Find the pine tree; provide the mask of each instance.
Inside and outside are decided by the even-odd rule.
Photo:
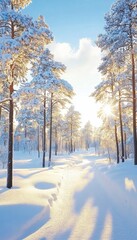
[[[68,138],[69,148],[69,152],[71,153],[75,151],[75,142],[78,138],[80,135],[79,131],[80,127],[80,114],[79,112],[74,110],[74,106],[71,106],[65,116],[65,121],[66,125],[65,132],[66,137],[65,135],[66,141]]]
[[[13,153],[13,115],[14,117],[13,111],[14,107],[13,100],[12,96],[14,91],[14,86],[25,79],[25,76],[28,69],[28,64],[30,60],[35,49],[32,40],[36,41],[35,39],[40,42],[40,40],[51,41],[51,34],[47,27],[44,29],[42,26],[40,29],[40,21],[33,22],[31,18],[21,14],[21,9],[27,6],[30,2],[30,0],[24,0],[26,1],[21,0],[17,1],[18,0],[2,0],[0,3],[0,52],[1,60],[0,58],[2,68],[2,72],[4,76],[3,81],[6,81],[8,83],[9,95],[10,100],[9,103],[9,133],[8,166],[7,183],[7,187],[10,188],[12,187]]]
[[[132,98],[133,123],[133,127],[134,149],[134,163],[137,164],[137,145],[136,124],[136,88],[135,71],[136,73],[135,64],[135,50],[137,42],[137,5],[136,0],[119,0],[114,4],[113,4],[111,9],[109,13],[105,16],[106,25],[105,26],[106,33],[102,35],[99,36],[99,38],[98,43],[104,52],[108,49],[112,55],[116,53],[123,52],[123,49],[125,54],[126,60],[127,61],[128,58],[128,64],[130,60],[130,69],[126,66],[131,74]]]

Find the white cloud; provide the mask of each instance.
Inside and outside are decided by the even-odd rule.
[[[89,96],[94,89],[95,86],[100,82],[101,78],[100,74],[98,71],[98,67],[100,63],[101,55],[99,48],[93,44],[91,40],[87,38],[83,38],[79,40],[79,45],[77,49],[72,48],[70,44],[68,43],[57,43],[55,42],[51,44],[50,48],[52,53],[54,54],[55,60],[59,61],[66,65],[67,68],[65,74],[64,72],[63,78],[69,82],[73,87],[76,94],[76,95],[73,102],[74,102],[75,107],[82,115],[82,121],[85,123],[89,120],[93,123],[97,122],[96,117],[96,106],[92,99]]]

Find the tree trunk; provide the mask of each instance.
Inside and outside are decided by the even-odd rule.
[[[133,106],[133,133],[134,149],[134,164],[137,165],[137,142],[136,125],[136,85],[135,68],[135,64],[134,47],[133,38],[132,23],[133,25],[132,18],[132,13],[133,7],[132,5],[130,8],[129,6],[130,14],[130,20],[131,20],[129,28],[130,34],[130,41],[131,53],[131,57],[132,71],[131,69],[132,73],[132,90]],[[135,8],[136,6],[136,5],[134,6]]]
[[[9,88],[10,94],[9,112],[9,127],[8,144],[8,156],[7,173],[7,188],[11,188],[12,187],[13,177],[13,119],[14,111],[12,95],[14,90],[13,86],[14,72],[14,66],[11,64],[10,68],[11,72],[12,83],[11,83]],[[14,39],[14,24],[11,20],[11,38]],[[13,5],[11,3],[11,9],[13,9]]]
[[[72,154],[73,150],[73,141],[72,137],[73,139],[72,126],[72,121],[71,124],[71,133],[70,146],[70,151]]]
[[[133,103],[133,131],[134,147],[134,164],[137,165],[137,142],[136,127],[136,91],[135,76],[135,63],[133,49],[133,45],[132,47],[132,51],[131,55],[132,63],[132,87]]]
[[[65,145],[65,149],[67,153],[68,151],[68,143],[66,141]]]
[[[124,143],[125,147],[124,145],[125,155],[125,159],[127,159],[127,150],[126,141],[127,137],[126,136],[126,132],[124,132]]]
[[[27,138],[27,128],[25,124],[24,133],[25,139]],[[25,141],[26,141],[27,140],[25,140]]]
[[[109,147],[107,147],[108,154],[109,164],[111,163],[111,159]]]
[[[43,108],[44,106],[43,115],[43,119],[44,117],[43,124],[43,160],[42,165],[44,169],[45,165],[45,161],[46,149],[46,94],[44,94],[44,104]]]
[[[121,101],[121,95],[119,90],[119,114],[120,126],[121,140],[121,159],[123,163],[124,161],[124,146],[123,131],[123,125],[122,116]]]
[[[119,163],[119,147],[118,142],[117,129],[116,120],[115,122],[115,138],[116,144],[117,158],[117,163]]]
[[[38,154],[38,158],[40,158],[40,128],[38,124],[37,135],[37,148]]]
[[[50,104],[50,135],[49,150],[49,160],[48,167],[50,167],[51,163],[51,159],[52,145],[52,112],[53,108],[52,110],[53,106],[53,102],[52,104],[53,100],[53,93],[51,93]]]
[[[12,187],[13,173],[13,101],[12,97],[13,89],[13,81],[10,86],[10,98],[11,98],[9,106],[9,132],[8,147],[8,156],[7,177],[7,188],[11,188]]]
[[[58,139],[57,126],[55,129],[55,154],[57,157],[58,147]]]

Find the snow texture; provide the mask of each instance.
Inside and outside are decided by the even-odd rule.
[[[137,198],[137,168],[130,159],[118,165],[114,163],[109,164],[107,159],[94,155],[94,150],[88,152],[78,153],[56,157],[52,160],[52,167],[43,169],[41,166],[41,160],[37,158],[36,153],[15,152],[14,160],[14,187],[10,190],[5,188],[6,180],[6,170],[2,169],[0,171],[0,238],[3,240],[19,240],[23,239],[28,240],[58,240],[89,240],[133,240],[137,239],[137,229],[136,225],[137,217],[137,210],[136,206]]]

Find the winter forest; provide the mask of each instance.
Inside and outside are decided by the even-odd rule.
[[[98,69],[101,74],[101,80],[89,97],[89,102],[92,97],[99,104],[98,117],[101,121],[100,127],[93,126],[89,120],[83,127],[81,120],[81,113],[76,109],[72,101],[76,91],[67,80],[62,78],[62,74],[67,70],[63,62],[56,61],[49,47],[54,38],[54,34],[41,14],[36,21],[30,16],[24,14],[24,9],[30,4],[32,0],[0,0],[0,211],[2,226],[0,234],[2,240],[40,239],[77,240],[132,240],[137,238],[137,232],[135,224],[137,217],[136,203],[137,199],[137,148],[137,119],[136,115],[137,105],[136,99],[137,79],[137,0],[116,0],[105,17],[104,33],[99,34],[95,43],[101,51],[101,63]],[[11,210],[10,222],[6,219]],[[72,204],[72,195],[76,204]],[[67,210],[72,205],[71,211]],[[86,111],[92,111],[92,107]]]

